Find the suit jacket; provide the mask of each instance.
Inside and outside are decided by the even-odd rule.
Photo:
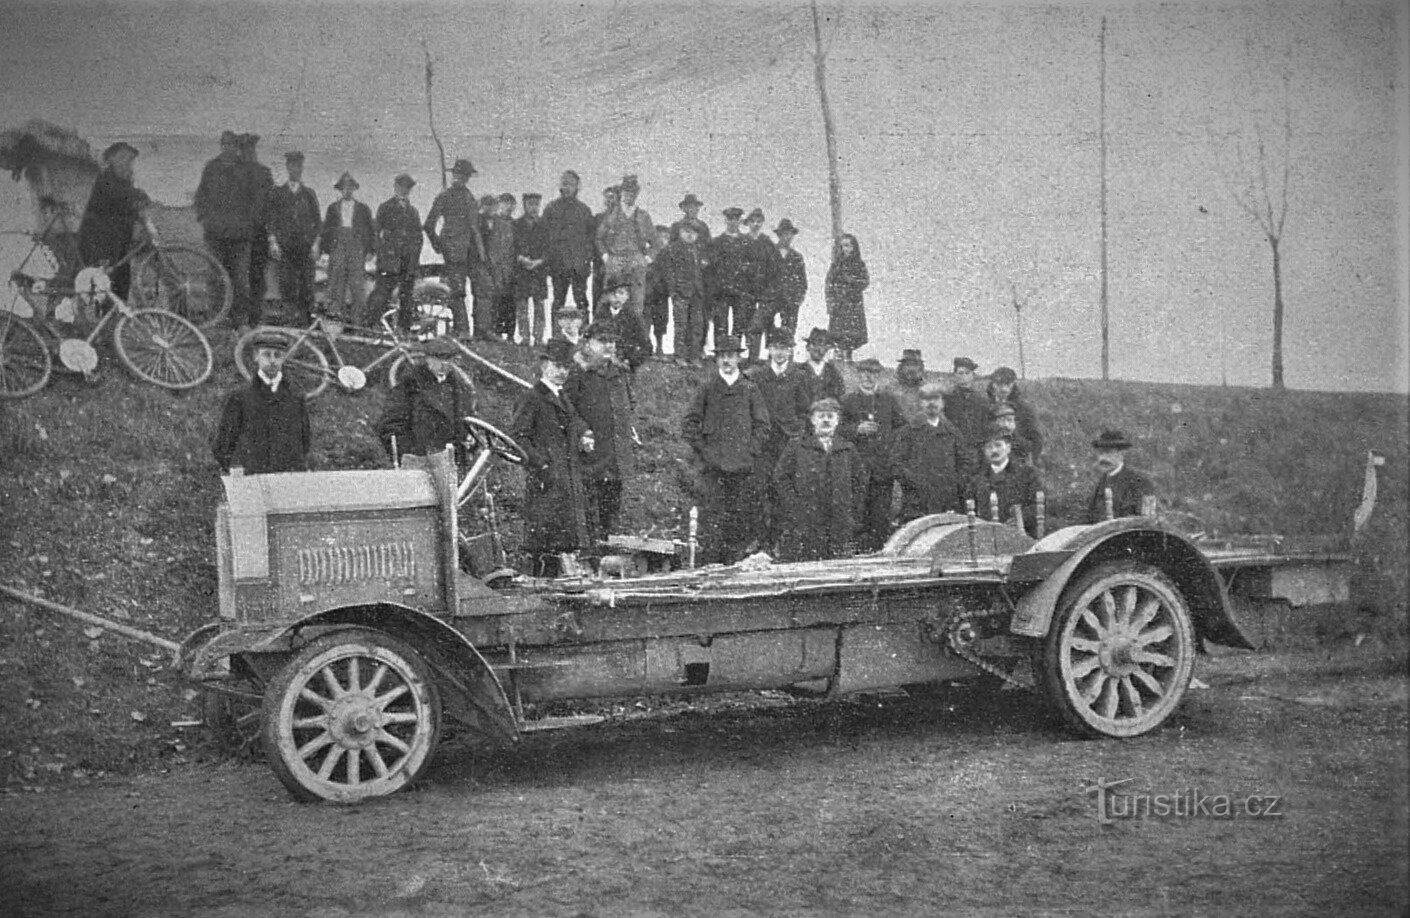
[[[311,248],[320,231],[319,204],[315,191],[302,183],[297,192],[292,191],[287,183],[273,188],[269,195],[266,220],[268,229],[282,248],[303,249]]]
[[[997,498],[999,521],[1005,523],[1013,522],[1015,506],[1022,512],[1024,530],[1031,536],[1035,535],[1037,494],[1042,488],[1037,470],[1031,465],[1020,463],[1011,455],[1008,463],[1002,471],[997,472],[986,462],[982,471],[971,479],[965,497],[974,501],[977,515],[982,519],[991,519],[991,494]]]
[[[274,392],[257,376],[250,384],[231,393],[227,398],[212,441],[212,450],[217,463],[224,472],[238,465],[248,474],[303,471],[308,469],[307,457],[311,447],[311,426],[303,394],[285,377]]]
[[[375,237],[371,209],[362,201],[354,201],[352,230],[360,246],[364,258],[374,251]],[[342,227],[341,218],[341,198],[330,204],[325,214],[320,244],[323,251],[331,254],[337,248],[338,232]]]
[[[392,436],[397,437],[397,449],[400,454],[428,455],[463,441],[468,429],[462,419],[476,413],[476,393],[466,386],[457,373],[450,371],[443,382],[439,382],[426,366],[419,365],[392,389],[377,427],[377,435],[390,455]]]
[[[1105,521],[1105,490],[1110,487],[1113,497],[1113,517],[1140,516],[1144,497],[1155,495],[1154,484],[1146,477],[1124,465],[1116,475],[1104,475],[1097,483],[1089,504],[1086,522],[1090,524]]]
[[[383,274],[413,273],[419,266],[422,237],[422,227],[418,211],[408,202],[394,195],[378,207],[375,223],[376,270]]]

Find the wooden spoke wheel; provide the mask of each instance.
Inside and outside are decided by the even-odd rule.
[[[1078,732],[1091,736],[1134,737],[1156,728],[1178,708],[1191,678],[1195,652],[1194,631],[1188,607],[1177,587],[1154,567],[1135,561],[1116,561],[1099,566],[1065,591],[1047,635],[1042,662],[1044,688],[1066,723]]]
[[[430,763],[441,731],[441,699],[427,666],[416,651],[388,634],[368,629],[352,629],[319,637],[294,656],[271,682],[265,692],[263,724],[265,752],[273,770],[292,795],[300,800],[350,803],[391,794],[413,783]]]

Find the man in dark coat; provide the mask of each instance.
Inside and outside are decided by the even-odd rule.
[[[281,356],[288,341],[276,334],[264,333],[254,339],[253,350],[257,372],[249,384],[231,393],[226,399],[212,442],[212,454],[223,473],[239,466],[247,474],[307,471],[311,443],[311,427],[304,395],[281,373]]]
[[[799,232],[790,219],[784,217],[773,231],[778,241],[779,271],[774,293],[774,310],[778,317],[779,325],[791,333],[796,333],[798,315],[807,293],[808,285],[806,266],[803,256],[792,247],[792,241]]]
[[[845,393],[845,385],[840,372],[830,359],[832,345],[829,333],[823,328],[813,328],[805,342],[808,355],[807,361],[795,365],[791,371],[810,404],[822,398],[834,398],[840,402]]]
[[[897,384],[893,390],[908,423],[923,417],[924,413],[919,391],[925,380],[925,366],[921,349],[903,349],[896,371]]]
[[[711,298],[711,322],[716,340],[727,334],[742,335],[747,332],[752,291],[751,243],[740,227],[743,210],[737,207],[728,207],[722,212],[726,220],[726,229],[710,241],[707,254],[706,282]]]
[[[379,317],[366,315],[365,263],[376,247],[371,209],[353,196],[360,185],[349,172],[344,172],[334,186],[341,197],[329,205],[323,223],[319,247],[329,256],[327,287],[327,308],[334,315],[340,315],[353,324],[374,328]]]
[[[907,421],[894,395],[878,387],[883,367],[875,357],[858,362],[859,389],[845,395],[841,403],[842,414],[839,435],[853,443],[868,473],[868,485],[858,523],[858,548],[866,553],[882,548],[890,532],[891,507],[894,489],[893,458],[896,442]]]
[[[1012,524],[1017,516],[1021,516],[1022,528],[1028,535],[1036,537],[1037,502],[1042,486],[1037,470],[1033,466],[1015,462],[1011,456],[1012,434],[1002,426],[990,427],[984,446],[986,463],[980,472],[970,480],[965,498],[973,501],[978,517]]]
[[[576,552],[589,544],[580,462],[582,453],[596,445],[579,416],[561,392],[573,365],[572,346],[562,339],[553,339],[540,353],[540,380],[517,401],[509,433],[525,452],[524,533],[523,548],[529,559],[529,574],[551,578],[561,573],[560,555]]]
[[[263,191],[252,172],[240,158],[237,134],[227,130],[220,137],[220,154],[205,165],[194,199],[195,214],[202,226],[204,242],[228,273],[233,289],[231,323],[236,329],[259,324],[261,304],[251,299],[250,276],[251,247],[256,228],[263,226]]]
[[[545,233],[547,253],[547,267],[553,286],[553,308],[555,312],[563,307],[571,289],[574,305],[585,314],[590,308],[587,297],[587,283],[592,271],[595,254],[595,239],[596,221],[589,207],[578,198],[580,178],[574,170],[566,170],[560,178],[560,196],[545,207],[542,219]]]
[[[696,236],[696,241],[702,246],[708,246],[711,238],[711,234],[708,225],[698,217],[704,203],[692,193],[687,193],[679,205],[684,216],[670,226],[670,241],[680,238],[680,232],[682,228],[688,226],[693,228]]]
[[[1034,410],[1022,396],[1017,385],[1017,375],[1010,367],[1002,366],[995,369],[991,376],[987,391],[991,409],[1006,406],[1013,410],[1013,454],[1018,461],[1036,464],[1041,454],[1044,443],[1043,436]]]
[[[752,553],[760,544],[756,523],[757,503],[756,466],[771,425],[768,410],[759,388],[739,371],[742,345],[738,337],[726,335],[719,338],[715,350],[717,367],[699,387],[682,422],[682,435],[694,452],[701,504],[700,531],[700,555],[703,563],[732,563]]]
[[[252,301],[262,312],[268,289],[268,271],[271,254],[271,243],[269,237],[268,210],[270,196],[275,187],[272,170],[258,159],[259,134],[244,133],[237,136],[241,159],[251,176],[262,202],[259,209],[263,219],[254,228],[251,240],[250,287]]]
[[[582,457],[582,478],[588,501],[588,521],[594,543],[599,543],[616,531],[622,505],[623,486],[636,474],[635,451],[640,442],[635,426],[635,409],[630,370],[615,357],[618,329],[611,320],[603,320],[588,326],[583,347],[574,355],[575,367],[563,387],[563,395],[577,412],[592,435],[594,449]]]
[[[750,359],[762,359],[763,333],[773,327],[777,306],[776,298],[778,281],[782,268],[782,259],[774,241],[761,232],[766,217],[760,208],[754,208],[746,220],[746,234],[750,242],[751,283],[753,304],[748,329]]]
[[[320,208],[316,193],[302,182],[304,153],[290,150],[285,156],[288,181],[270,191],[267,213],[270,253],[280,262],[278,277],[281,298],[287,310],[292,310],[294,322],[302,327],[310,322],[314,298],[313,293],[315,253],[320,231]]]
[[[404,331],[410,330],[416,318],[413,296],[422,242],[422,226],[419,214],[408,198],[416,182],[409,174],[401,173],[394,179],[394,195],[379,206],[375,220],[376,284],[369,298],[368,307],[373,316],[381,315],[393,294],[399,294],[397,324]]]
[[[961,486],[964,481],[962,458],[967,449],[958,431],[944,415],[945,392],[939,383],[928,383],[920,388],[923,417],[911,422],[901,433],[896,446],[895,471],[902,488],[901,522],[907,522],[924,515],[958,510]]]
[[[975,389],[975,372],[978,366],[970,358],[962,356],[954,359],[953,387],[945,399],[945,415],[959,432],[966,449],[963,466],[960,471],[966,479],[978,471],[982,460],[982,448],[989,424],[989,406],[986,398]]]
[[[670,228],[663,225],[657,225],[655,231],[657,246],[655,256],[647,266],[643,304],[644,318],[654,340],[654,355],[660,357],[665,355],[664,342],[671,315],[671,292],[664,253],[670,243]]]
[[[770,432],[762,447],[759,459],[759,481],[766,489],[761,528],[764,534],[764,545],[773,551],[781,535],[783,511],[772,477],[779,458],[790,440],[806,434],[810,404],[795,375],[791,373],[794,342],[792,334],[783,328],[769,330],[767,337],[769,361],[751,366],[747,374],[763,395],[770,419]]]
[[[628,304],[630,292],[630,281],[625,278],[608,278],[604,284],[596,316],[598,320],[607,320],[613,323],[618,335],[615,355],[634,372],[652,353],[651,344],[644,326],[637,316],[632,313]]]
[[[466,379],[454,371],[450,360],[460,352],[452,341],[440,338],[430,340],[423,346],[424,362],[420,362],[392,389],[376,427],[377,436],[394,462],[404,455],[431,455],[453,444],[456,448],[458,458],[463,458],[464,441],[468,432],[464,419],[476,413],[476,394]]]
[[[536,192],[524,192],[521,197],[524,213],[514,223],[516,306],[518,334],[523,345],[546,345],[551,336],[549,329],[550,321],[544,310],[548,291],[548,239],[545,226],[538,209],[543,196]]]
[[[779,559],[785,561],[805,561],[847,557],[853,553],[855,524],[867,487],[867,467],[852,443],[837,434],[841,408],[835,399],[826,398],[812,404],[810,412],[813,433],[792,439],[778,461],[773,476],[785,521],[779,547]]]
[[[1102,474],[1096,485],[1088,507],[1086,522],[1090,524],[1117,517],[1130,516],[1146,516],[1155,514],[1156,495],[1154,485],[1146,476],[1126,467],[1125,454],[1133,445],[1123,432],[1115,430],[1104,430],[1091,446],[1097,453],[1097,467]],[[1110,492],[1110,514],[1106,511]]]
[[[452,334],[462,338],[470,334],[470,323],[466,308],[466,281],[472,266],[485,261],[485,244],[480,235],[478,205],[473,193],[467,187],[468,179],[477,172],[468,159],[460,158],[452,165],[452,184],[437,195],[422,227],[432,247],[443,259],[442,277],[450,291],[450,304],[452,315]]]
[[[706,330],[707,296],[704,284],[704,247],[699,241],[696,227],[689,222],[677,227],[675,236],[652,264],[659,265],[665,279],[670,300],[674,327],[674,354],[678,362],[694,363],[702,358]]]
[[[135,159],[139,156],[137,149],[122,141],[109,146],[103,153],[104,168],[94,183],[79,227],[78,240],[80,258],[85,267],[105,263],[116,266],[126,255],[132,246],[136,227],[141,226],[154,237],[156,232],[144,214],[151,199],[133,184]],[[129,263],[111,270],[112,292],[124,301],[128,298],[131,274]]]

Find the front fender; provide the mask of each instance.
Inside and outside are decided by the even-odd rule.
[[[1010,579],[1021,579],[1024,568],[1045,570],[1041,580],[1018,599],[1010,627],[1013,633],[1040,638],[1048,632],[1054,612],[1068,583],[1080,573],[1104,561],[1123,559],[1138,560],[1153,565],[1173,580],[1189,604],[1198,636],[1226,646],[1255,649],[1233,620],[1223,581],[1203,554],[1183,535],[1148,517],[1125,517],[1089,526],[1074,526],[1055,532],[1033,546],[1027,554],[1016,556]],[[1059,557],[1063,558],[1054,569],[1050,564]],[[1031,556],[1033,564],[1026,564],[1022,559]]]

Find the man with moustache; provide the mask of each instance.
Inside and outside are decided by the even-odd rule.
[[[640,185],[636,175],[625,175],[620,185],[620,198],[616,207],[603,217],[597,228],[596,241],[603,258],[604,270],[608,276],[624,277],[630,284],[629,308],[637,320],[644,323],[644,303],[647,266],[657,253],[657,241],[654,221],[645,210],[637,206]]]
[[[688,226],[693,227],[697,242],[707,247],[711,237],[708,225],[698,217],[704,203],[692,193],[687,193],[678,206],[685,215],[670,226],[670,240],[679,239],[681,228]]]
[[[778,497],[773,478],[774,467],[791,439],[808,434],[806,427],[810,404],[796,377],[791,373],[794,342],[792,335],[786,329],[770,329],[767,335],[768,361],[752,366],[747,374],[762,394],[770,417],[770,431],[761,448],[758,465],[759,482],[766,490],[761,525],[764,546],[772,552],[779,543],[785,510]]]
[[[711,322],[716,340],[727,334],[742,335],[748,331],[746,310],[750,304],[752,274],[749,257],[751,245],[749,239],[741,230],[742,208],[729,207],[721,211],[727,223],[724,231],[712,239],[707,251],[706,283],[711,299]]]
[[[238,466],[247,474],[268,474],[308,470],[308,457],[311,447],[311,425],[304,393],[282,374],[282,356],[288,342],[281,334],[262,330],[255,335],[252,348],[257,372],[249,384],[229,394],[224,404],[212,442],[212,454],[223,474]]]
[[[897,383],[893,391],[901,407],[904,417],[908,423],[922,417],[924,413],[919,391],[925,380],[925,366],[921,350],[908,348],[903,350],[896,369],[896,377]]]
[[[571,289],[574,305],[585,313],[590,307],[587,297],[587,284],[592,273],[595,254],[595,239],[596,221],[589,207],[577,198],[581,179],[574,170],[566,170],[560,178],[559,197],[547,205],[542,215],[547,255],[547,267],[553,288],[553,308],[555,313],[563,307]]]
[[[1091,524],[1118,517],[1154,515],[1156,507],[1156,491],[1150,479],[1126,466],[1125,453],[1134,446],[1122,431],[1107,429],[1091,444],[1097,454],[1096,465],[1101,475],[1097,482],[1087,510],[1086,523]],[[1108,515],[1108,493],[1111,511]]]
[[[760,231],[765,221],[764,211],[754,207],[745,222],[746,235],[750,241],[751,289],[752,302],[748,324],[749,353],[751,359],[761,359],[764,332],[772,327],[777,309],[777,286],[782,267],[781,256],[774,242]]]
[[[973,501],[979,518],[990,519],[997,515],[998,522],[1013,523],[1016,517],[1021,518],[1023,531],[1036,538],[1036,518],[1037,496],[1042,486],[1037,470],[1032,466],[1014,461],[1011,453],[1012,433],[1002,426],[994,425],[989,430],[983,447],[985,462],[979,473],[970,480],[965,497]]]
[[[880,549],[890,534],[890,515],[894,488],[893,455],[896,441],[907,422],[894,395],[878,387],[883,369],[877,358],[871,357],[858,363],[859,389],[846,394],[841,401],[842,415],[838,433],[857,447],[859,459],[868,469],[868,485],[858,519],[858,549],[867,553]]]
[[[945,414],[958,431],[967,448],[964,466],[961,471],[967,477],[977,471],[981,463],[983,446],[989,421],[989,408],[986,398],[975,389],[975,373],[978,365],[969,357],[961,356],[953,360],[953,386],[945,401]]]
[[[909,424],[901,433],[896,446],[895,471],[902,490],[901,523],[926,515],[957,510],[966,467],[964,462],[969,450],[959,432],[944,414],[945,394],[942,385],[932,382],[921,386],[920,393],[923,415]]]
[[[772,476],[784,519],[778,557],[786,562],[850,557],[854,550],[855,519],[867,487],[867,468],[852,443],[838,434],[840,407],[836,399],[824,398],[810,406],[811,434],[792,439],[780,457]]]

